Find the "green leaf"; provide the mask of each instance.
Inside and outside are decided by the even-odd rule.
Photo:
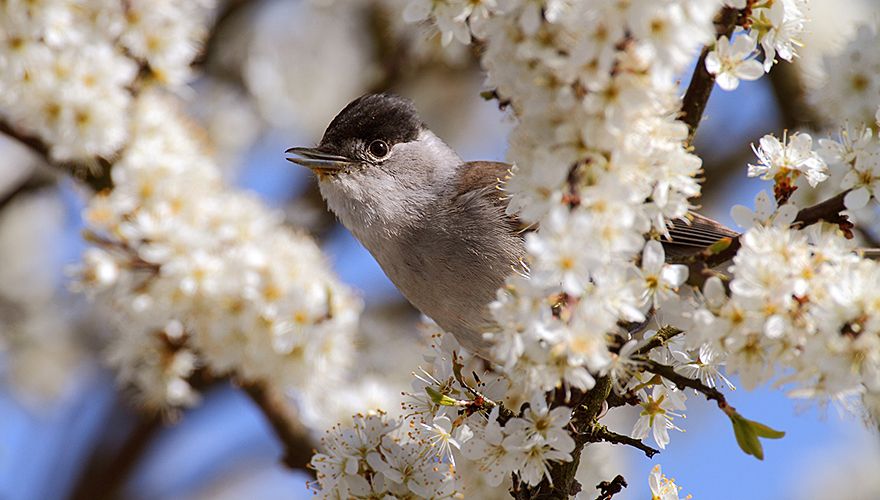
[[[443,406],[455,406],[459,403],[454,399],[441,393],[429,386],[425,386],[425,390],[431,399],[433,403]]]
[[[757,458],[763,461],[763,448],[759,438],[774,439],[782,438],[786,432],[775,430],[764,424],[744,418],[738,413],[734,411],[729,411],[728,415],[732,422],[736,439],[740,447],[744,452]]]
[[[754,421],[749,421],[750,425],[754,431],[757,435],[762,438],[773,439],[779,439],[785,436],[785,432],[773,429],[768,426],[758,422]]]
[[[744,418],[737,413],[733,413],[730,417],[737,442],[740,447],[746,454],[754,456],[760,460],[763,460],[763,449],[757,434],[750,421]]]

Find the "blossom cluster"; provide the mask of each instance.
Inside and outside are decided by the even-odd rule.
[[[256,381],[305,397],[324,393],[347,370],[361,301],[332,274],[320,250],[311,239],[284,226],[281,214],[268,209],[254,197],[228,189],[197,128],[185,119],[167,90],[185,82],[202,39],[212,2],[107,1],[88,4],[61,0],[24,5],[3,3],[0,58],[0,97],[5,121],[19,133],[35,135],[55,160],[75,160],[89,166],[98,156],[112,162],[112,189],[95,194],[84,211],[87,239],[94,245],[84,253],[75,286],[91,296],[99,296],[117,330],[108,340],[105,356],[125,385],[133,387],[146,407],[162,409],[193,404],[199,395],[193,384],[207,376],[230,374],[247,382]]]
[[[153,1],[148,0],[83,2],[54,0],[23,5],[15,2],[4,2],[0,8],[0,105],[4,118],[49,144],[52,158],[56,160],[82,160],[100,156],[110,156],[123,146],[128,135],[127,111],[140,73],[145,73],[162,84],[182,84],[189,74],[189,64],[199,48],[211,2]]]
[[[457,485],[453,467],[437,456],[437,449],[444,449],[454,442],[448,434],[449,421],[439,422],[429,430],[419,426],[407,427],[406,422],[390,418],[381,412],[373,412],[366,415],[359,414],[352,417],[352,426],[338,426],[328,430],[322,441],[323,452],[313,456],[311,463],[316,472],[320,498],[340,499],[345,498],[420,498],[433,499],[454,498]]]
[[[497,371],[491,375],[498,400],[515,410],[528,401],[527,414],[567,421],[571,411],[563,405],[552,408],[545,403],[546,392],[562,389],[564,394],[593,388],[597,374],[613,374],[618,391],[636,389],[646,409],[633,431],[641,437],[653,426],[658,444],[666,445],[672,416],[684,407],[684,393],[671,384],[648,391],[624,353],[608,349],[611,336],[630,337],[620,324],[644,322],[652,310],[678,303],[677,291],[687,278],[686,266],[666,264],[664,248],[656,238],[667,233],[669,221],[686,215],[690,199],[699,195],[700,160],[684,148],[689,129],[677,119],[678,101],[673,77],[689,63],[701,45],[712,41],[712,20],[722,3],[718,1],[610,2],[412,2],[408,15],[415,20],[433,17],[446,38],[466,42],[474,35],[486,45],[482,62],[488,73],[487,84],[518,118],[508,157],[516,163],[513,176],[506,183],[510,212],[538,229],[526,235],[527,273],[511,276],[491,307],[499,328],[489,335]],[[493,478],[516,470],[531,485],[541,480],[549,461],[568,460],[570,451],[564,438],[554,438],[562,447],[536,441],[530,454],[516,456],[507,432],[510,421],[502,425],[491,417],[484,424],[470,424],[474,436],[462,449],[481,451],[471,456]],[[667,350],[667,362],[683,369],[699,361],[699,351],[680,350],[678,360]],[[456,399],[442,377],[431,379],[434,392]],[[712,368],[723,361],[715,355]]]
[[[507,491],[512,473],[517,474],[525,484],[536,485],[548,476],[550,461],[571,461],[575,444],[567,429],[572,416],[571,409],[563,405],[552,407],[541,397],[529,403],[519,417],[502,408],[520,407],[517,402],[502,400],[508,391],[507,380],[485,367],[484,361],[462,349],[451,335],[437,331],[434,324],[432,353],[425,359],[431,364],[417,374],[403,404],[403,417],[394,421],[382,413],[354,417],[354,429],[338,426],[330,430],[324,440],[324,452],[313,456],[312,465],[317,471],[320,495],[327,497],[367,496],[368,492],[391,492],[398,495],[409,493],[432,497],[447,495],[452,491],[476,498],[490,498]],[[409,478],[396,474],[376,474],[401,462],[396,454],[406,452],[413,472]],[[422,489],[427,482],[439,488],[427,495]],[[387,435],[366,439],[369,428]],[[376,445],[388,441],[399,445],[384,444],[380,451]],[[598,468],[599,464],[593,462],[586,467]]]
[[[78,284],[89,293],[102,295],[123,327],[111,344],[109,360],[120,369],[122,380],[137,387],[152,406],[187,404],[195,397],[187,380],[199,363],[215,374],[233,373],[247,380],[267,380],[287,390],[322,392],[340,376],[348,360],[361,302],[334,277],[314,241],[283,226],[280,215],[264,208],[254,197],[226,189],[214,164],[202,149],[170,99],[154,91],[140,94],[132,111],[131,140],[113,167],[114,190],[96,194],[83,214],[95,246],[85,253]]]
[[[766,0],[724,0],[728,8],[739,9],[739,15],[743,18],[739,23],[742,27],[737,29],[732,36],[722,35],[716,41],[714,49],[708,54],[705,60],[706,69],[715,76],[718,84],[723,90],[732,90],[738,87],[740,80],[755,80],[759,78],[781,59],[790,62],[797,56],[796,50],[800,43],[799,38],[804,32],[807,21],[806,16],[807,0],[784,0],[780,1]],[[759,44],[763,63],[757,60]]]
[[[433,352],[424,358],[431,364],[417,375],[403,405],[404,415],[395,419],[380,411],[354,415],[351,425],[338,425],[328,431],[322,441],[322,451],[312,458],[311,465],[317,472],[316,490],[321,498],[374,498],[380,496],[443,498],[453,495],[469,498],[507,498],[512,474],[516,474],[525,484],[535,485],[548,477],[552,461],[571,462],[575,445],[569,430],[572,413],[565,405],[551,406],[542,398],[529,402],[519,416],[514,416],[508,408],[518,407],[517,402],[501,400],[508,391],[508,381],[486,367],[484,361],[462,349],[451,335],[438,331],[433,324]],[[673,409],[683,409],[684,392],[663,384],[654,388],[652,395],[645,397],[643,416],[637,425],[663,432],[674,415]],[[683,343],[672,348],[683,372],[712,382],[718,374],[711,369],[712,359],[708,356],[698,375],[687,372],[695,363],[683,352]],[[677,498],[678,488],[656,468],[649,475],[650,491],[659,498]],[[592,448],[582,459],[578,474],[583,470],[601,470],[608,458]]]
[[[757,225],[742,236],[742,249],[735,256],[729,298],[719,278],[711,278],[704,287],[705,306],[698,310],[688,338],[690,342],[707,342],[727,354],[727,370],[737,374],[747,389],[778,377],[779,370],[788,374],[782,381],[796,385],[794,395],[823,399],[843,399],[866,390],[876,392],[880,387],[880,336],[877,314],[878,295],[871,283],[880,276],[880,265],[853,254],[853,246],[834,229],[816,225],[805,231],[795,231],[786,227]]]
[[[790,227],[797,215],[797,207],[792,200],[776,200],[763,193],[757,196],[755,212],[735,206],[734,215],[748,231],[741,237],[742,247],[734,258],[728,290],[717,277],[706,282],[702,295],[703,306],[696,311],[688,339],[692,346],[705,342],[727,354],[727,366],[748,387],[777,378],[780,371],[787,374],[783,381],[795,385],[794,396],[841,400],[866,392],[874,394],[880,389],[880,331],[877,326],[880,297],[869,283],[877,278],[880,267],[876,261],[860,258],[854,245],[836,225],[818,224],[799,231]],[[765,135],[756,151],[760,164],[749,166],[749,174],[776,180],[776,193],[785,192],[793,177],[803,175],[811,186],[833,178],[832,192],[847,192],[843,202],[848,209],[861,209],[874,195],[873,171],[880,168],[880,145],[871,128],[863,126],[841,130],[838,140],[821,138],[819,152],[813,150],[810,135],[796,134],[788,141]]]
[[[645,242],[645,234],[664,235],[669,220],[684,216],[689,208],[688,199],[698,195],[700,160],[684,148],[688,128],[676,119],[678,101],[672,75],[690,61],[702,43],[710,41],[716,2],[620,2],[550,3],[536,19],[530,1],[490,19],[480,30],[488,45],[483,60],[497,94],[510,101],[519,122],[512,136],[509,156],[518,166],[505,188],[511,196],[509,209],[540,228],[526,236],[529,277],[512,276],[492,307],[501,330],[493,335],[493,355],[524,401],[559,387],[587,390],[593,386],[594,375],[610,367],[614,357],[608,346],[608,334],[629,335],[617,322],[642,322],[651,308],[678,301],[675,292],[688,275],[685,267],[666,264],[663,248],[658,241]]]
[[[878,35],[876,20],[873,24],[861,24],[854,36],[839,52],[826,55],[823,59],[821,71],[824,75],[812,83],[809,95],[810,103],[815,106],[819,116],[831,118],[831,123],[841,123],[848,122],[856,124],[863,123],[869,124],[875,121],[878,103],[880,99],[880,57],[877,53]]]
[[[735,207],[734,215],[749,230],[742,238],[743,247],[735,259],[728,293],[719,281],[710,279],[703,292],[705,305],[695,316],[697,326],[688,337],[693,342],[708,340],[718,349],[728,353],[728,366],[749,387],[772,379],[792,384],[794,396],[847,402],[860,394],[867,406],[877,405],[880,380],[880,333],[877,327],[879,298],[870,283],[880,270],[876,261],[860,258],[852,241],[837,228],[829,224],[812,226],[803,231],[790,230],[800,200],[846,193],[842,203],[859,223],[872,217],[867,204],[877,196],[880,176],[880,141],[874,131],[880,119],[877,112],[880,99],[878,92],[854,93],[840,90],[854,81],[844,75],[856,75],[869,68],[873,52],[865,48],[877,41],[873,29],[863,27],[841,54],[826,58],[824,72],[845,76],[829,80],[829,90],[816,90],[814,96],[835,109],[827,115],[848,122],[830,138],[821,138],[816,152],[808,134],[796,134],[787,141],[765,136],[756,150],[760,163],[749,167],[749,174],[775,180],[777,186],[802,178],[817,190],[801,189],[781,205],[768,195],[759,195],[753,215],[742,207]]]

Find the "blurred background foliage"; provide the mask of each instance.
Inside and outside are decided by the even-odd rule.
[[[206,387],[201,406],[170,419],[140,413],[101,362],[101,337],[110,334],[84,298],[67,292],[66,266],[77,261],[84,246],[80,233],[81,188],[46,165],[19,144],[0,136],[0,497],[8,500],[48,498],[309,498],[306,473],[290,472],[277,462],[281,447],[263,418],[246,397],[225,383]],[[195,64],[198,77],[182,95],[190,114],[200,123],[230,183],[255,192],[286,215],[289,224],[303,228],[319,239],[342,279],[360,290],[368,306],[361,327],[369,341],[386,342],[384,388],[362,399],[396,407],[387,397],[407,388],[410,367],[396,361],[418,358],[417,313],[403,300],[367,252],[327,213],[310,173],[283,161],[284,148],[317,142],[327,122],[352,98],[371,91],[392,91],[413,99],[427,124],[467,159],[504,159],[511,118],[496,103],[480,98],[483,80],[474,48],[454,44],[442,49],[437,36],[425,27],[404,25],[400,13],[406,1],[229,0],[218,5],[204,50]],[[787,431],[786,439],[770,444],[764,463],[739,453],[726,423],[699,400],[690,410],[685,433],[655,460],[696,498],[732,499],[831,498],[827,493],[846,491],[845,498],[880,498],[880,444],[854,417],[819,408],[800,408],[779,389],[765,388],[734,395],[739,409]],[[704,160],[706,182],[700,203],[707,214],[730,224],[729,209],[735,203],[750,205],[761,181],[745,179],[745,164],[753,158],[749,144],[767,133],[824,125],[807,98],[822,56],[840,48],[860,20],[877,18],[877,6],[870,0],[814,1],[811,27],[799,61],[781,65],[765,79],[745,83],[733,93],[714,92],[694,148]],[[619,498],[645,498],[648,490],[642,480],[653,464],[636,450],[592,447],[585,452],[631,478],[631,485]]]

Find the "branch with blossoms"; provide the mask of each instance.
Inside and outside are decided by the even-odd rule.
[[[50,155],[51,147],[39,137],[25,132],[16,128],[4,119],[0,118],[0,133],[12,139],[25,146],[42,158],[51,166],[83,183],[96,192],[112,187],[112,180],[109,173],[110,172],[111,162],[103,158],[91,158],[87,161],[53,161]]]
[[[873,189],[863,175],[851,175],[849,182],[867,185],[857,195],[846,192],[798,211],[792,197],[799,181],[814,187],[827,178],[827,168],[806,134],[764,138],[748,174],[775,180],[774,194],[747,216],[754,228],[738,237],[723,240],[683,264],[666,264],[663,247],[653,236],[665,234],[667,221],[686,215],[690,200],[699,195],[699,162],[687,150],[714,82],[726,90],[763,75],[780,59],[790,61],[804,26],[803,3],[733,0],[701,10],[695,3],[634,4],[624,20],[598,6],[571,5],[563,2],[515,3],[505,7],[416,0],[411,5],[414,19],[433,19],[447,41],[480,38],[491,97],[505,103],[517,120],[509,155],[518,166],[503,188],[510,194],[510,211],[539,229],[525,236],[530,275],[511,277],[491,307],[499,329],[491,334],[493,365],[482,367],[475,379],[504,387],[493,396],[512,416],[500,419],[500,406],[483,407],[482,391],[468,391],[454,375],[461,370],[435,363],[423,381],[422,405],[409,406],[409,417],[438,429],[435,439],[451,444],[446,462],[459,452],[498,485],[510,476],[510,493],[517,498],[563,498],[580,491],[575,475],[586,441],[599,439],[632,445],[650,454],[654,450],[643,442],[650,431],[662,451],[685,408],[688,388],[714,399],[731,421],[736,440],[745,452],[762,459],[761,438],[776,439],[783,433],[737,414],[717,386],[729,382],[719,370],[724,364],[748,386],[767,378],[765,357],[781,351],[777,342],[796,347],[777,362],[803,370],[804,384],[828,380],[828,373],[810,370],[799,348],[837,341],[841,360],[852,346],[833,337],[832,331],[807,330],[813,338],[797,337],[803,315],[832,316],[813,297],[829,297],[827,280],[842,268],[875,265],[860,259],[845,242],[850,223],[840,215]],[[335,464],[318,473],[319,486],[331,496],[357,484],[382,489],[390,481],[400,485],[400,475],[377,461],[366,476],[352,477],[349,457],[358,457],[357,448],[339,447],[320,459],[322,464]],[[638,406],[642,411],[630,438],[604,432],[598,421],[605,407]],[[674,91],[668,80],[700,49],[701,56],[682,110],[663,107]],[[641,325],[654,313],[663,313],[688,326],[663,328],[653,337],[620,325]],[[863,335],[865,319],[858,315],[836,325],[849,339]],[[709,269],[733,260],[728,286]],[[697,35],[698,42],[656,35],[678,31]],[[398,457],[379,451],[385,464],[395,464]],[[768,279],[782,269],[790,270],[783,280]],[[331,442],[346,434],[339,431],[327,435]],[[678,489],[651,485],[677,496]],[[766,301],[774,308],[754,310]]]
[[[245,391],[261,410],[283,444],[286,451],[282,461],[291,468],[304,469],[310,458],[313,445],[308,432],[290,413],[290,409],[286,408],[275,400],[276,396],[270,395],[267,389],[258,382],[244,385]],[[113,163],[98,157],[94,162],[82,163],[61,163],[53,161],[49,153],[50,147],[42,142],[40,138],[23,133],[14,129],[4,121],[0,120],[0,131],[9,137],[15,139],[43,157],[46,162],[73,176],[77,180],[82,182],[97,192],[113,188],[112,181],[109,173]],[[149,269],[153,275],[159,272],[159,266],[144,260],[132,249],[123,247],[114,249],[118,244],[114,241],[105,239],[98,235],[86,232],[87,239],[111,251],[119,251],[127,256],[129,265],[134,269]],[[22,188],[29,188],[31,184],[24,184]],[[102,279],[96,273],[94,279]]]
[[[746,388],[774,379],[776,369],[791,373],[797,393],[819,399],[854,393],[878,397],[876,289],[880,268],[852,251],[841,209],[858,210],[875,197],[880,169],[872,123],[814,150],[810,135],[763,137],[748,174],[774,181],[773,195],[757,198],[754,212],[741,206],[746,233],[717,244],[683,264],[669,262],[661,240],[671,221],[685,216],[700,192],[701,161],[689,147],[715,82],[724,90],[760,77],[780,59],[790,60],[804,23],[803,2],[670,0],[665,2],[475,1],[413,0],[404,17],[436,24],[441,44],[479,42],[491,92],[517,121],[510,141],[515,173],[504,185],[511,213],[537,229],[524,236],[529,273],[510,277],[489,307],[495,320],[488,362],[451,346],[437,345],[406,396],[401,418],[373,410],[329,431],[311,462],[323,497],[483,497],[482,491],[508,490],[515,498],[565,498],[580,492],[579,470],[593,441],[633,446],[651,457],[670,444],[670,430],[678,430],[690,388],[715,401],[732,422],[735,438],[745,452],[762,458],[761,438],[781,438],[781,433],[738,414],[724,399],[722,369],[739,375]],[[122,382],[138,390],[143,404],[158,410],[195,404],[199,391],[190,378],[201,367],[239,382],[261,409],[284,444],[287,465],[302,465],[311,446],[282,398],[292,392],[325,404],[349,384],[337,375],[357,360],[350,347],[361,302],[331,274],[320,252],[308,238],[288,230],[259,201],[225,187],[213,161],[165,88],[181,81],[195,54],[162,53],[155,34],[191,49],[200,38],[199,12],[146,8],[147,2],[127,1],[70,13],[87,36],[66,39],[63,31],[25,15],[24,46],[42,57],[0,57],[0,96],[10,112],[3,127],[57,164],[113,162],[113,189],[98,188],[85,212],[91,246],[84,256],[77,283],[85,293],[112,307],[118,328],[106,355]],[[38,87],[29,76],[45,60],[73,75],[67,92]],[[640,412],[629,437],[610,430],[601,423],[607,407],[635,406]],[[656,469],[649,480],[654,498],[678,498],[679,489]],[[824,203],[801,203],[796,196],[827,181],[833,191]],[[697,67],[682,103],[674,78],[697,56]],[[169,17],[184,29],[165,34],[153,16]],[[731,260],[728,276],[707,272]],[[405,70],[391,59],[386,76]],[[95,19],[117,20],[107,32]],[[599,491],[607,499],[622,480]],[[32,85],[26,96],[10,83]]]
[[[688,141],[692,143],[715,84],[715,74],[710,72],[705,63],[713,47],[705,46],[701,51],[687,89],[682,101],[681,112],[681,120],[689,126]],[[732,7],[724,7],[715,21],[716,32],[724,41],[731,36],[734,30],[742,21],[745,12]]]
[[[194,125],[179,112],[179,104],[169,92],[187,81],[204,35],[210,5],[171,1],[159,8],[147,1],[123,1],[85,7],[71,5],[60,23],[49,23],[37,8],[16,12],[13,24],[3,21],[0,40],[17,50],[0,58],[0,132],[24,144],[54,166],[89,185],[95,193],[85,209],[86,234],[90,247],[77,271],[74,287],[105,305],[114,330],[104,358],[117,371],[120,384],[134,390],[137,400],[148,412],[169,413],[198,403],[199,395],[191,376],[201,371],[241,381],[285,444],[287,465],[304,467],[312,438],[293,413],[277,399],[294,390],[306,391],[309,379],[329,384],[349,361],[350,343],[361,302],[331,274],[320,251],[310,239],[283,226],[278,216],[250,196],[226,188]]]
[[[725,239],[705,251],[690,258],[686,263],[689,268],[688,284],[699,288],[703,286],[708,278],[718,274],[712,269],[732,260],[741,247],[741,235],[734,238]],[[850,190],[846,190],[828,199],[799,211],[792,222],[792,226],[797,228],[806,227],[824,221],[837,225],[844,231],[851,231],[852,225],[846,217],[840,214],[846,210],[844,201]]]

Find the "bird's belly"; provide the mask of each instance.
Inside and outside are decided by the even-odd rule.
[[[438,237],[423,234],[403,241],[399,244],[376,242],[372,245],[366,244],[386,274],[409,302],[445,330],[451,332],[464,347],[486,356],[487,346],[482,334],[492,330],[495,324],[488,309],[489,303],[495,299],[496,293],[519,259],[522,251],[520,240],[500,241],[496,238],[493,246],[470,243],[452,239],[445,235]]]

